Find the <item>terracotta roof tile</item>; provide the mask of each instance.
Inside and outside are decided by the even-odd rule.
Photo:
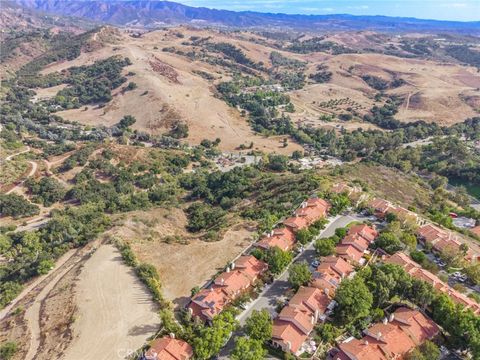
[[[190,359],[193,355],[193,349],[189,344],[182,340],[168,337],[163,337],[165,338],[160,338],[153,341],[149,349],[145,354],[146,360],[185,360]]]

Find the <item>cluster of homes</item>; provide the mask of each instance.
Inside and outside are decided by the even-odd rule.
[[[300,207],[295,211],[293,216],[283,221],[283,225],[273,230],[257,242],[255,246],[266,250],[270,248],[277,247],[284,251],[288,251],[292,250],[296,243],[296,238],[295,234],[300,230],[307,228],[317,221],[327,216],[331,206],[326,200],[315,197],[311,197],[302,203]]]
[[[425,224],[418,229],[417,234],[418,239],[426,246],[429,246],[434,252],[442,254],[443,253],[448,253],[457,254],[462,253],[462,243],[456,235],[451,232],[441,228],[432,224]],[[470,262],[480,260],[480,254],[475,253],[474,251],[467,247],[465,250],[465,254],[464,259]]]
[[[452,288],[441,280],[435,275],[428,271],[422,268],[408,256],[401,252],[399,252],[386,259],[386,262],[401,266],[408,274],[417,279],[422,280],[430,284],[433,288],[450,296],[454,302],[461,304],[466,308],[471,309],[475,314],[480,315],[480,304]]]
[[[343,279],[354,276],[354,269],[353,264],[361,264],[361,260],[370,243],[374,241],[378,234],[375,228],[362,224],[352,226],[343,240],[337,247],[338,255],[324,257],[313,275],[309,286],[300,288],[274,320],[273,325],[272,344],[284,351],[299,355],[305,352],[311,353],[316,350],[314,342],[310,343],[308,339],[316,324],[325,321],[332,311],[336,304],[333,299],[337,288]]]
[[[343,279],[353,277],[355,273],[354,266],[364,265],[370,244],[375,241],[378,233],[374,227],[363,224],[350,226],[348,233],[336,247],[336,255],[322,258],[308,286],[301,286],[274,320],[271,344],[285,351],[296,355],[315,351],[315,342],[308,341],[315,325],[325,321],[333,310],[336,304],[334,300],[335,292]],[[337,360],[388,359],[401,358],[415,347],[428,339],[434,338],[439,332],[438,326],[421,312],[404,307],[400,307],[382,322],[372,325],[365,331],[362,339],[349,338],[330,352],[330,359]],[[268,269],[268,265],[251,255],[242,255],[223,272],[214,278],[209,286],[201,290],[191,298],[188,309],[192,316],[208,324],[231,303],[252,289]],[[277,247],[284,251],[292,251],[297,243],[296,234],[299,230],[306,229],[317,221],[327,216],[331,206],[327,201],[312,196],[303,202],[292,216],[283,221],[281,225],[260,239],[254,246],[266,250]],[[420,226],[416,236],[425,244],[430,244],[433,251],[461,251],[461,242],[451,233],[431,224],[426,224],[417,214],[382,199],[374,199],[368,203],[377,218],[384,219],[389,214],[395,214],[400,221],[412,221]],[[425,270],[403,253],[400,252],[389,257],[384,261],[402,266],[411,276],[429,283],[436,289],[449,295],[456,302],[470,309],[476,314],[480,314],[480,305],[442,282],[438,277]],[[190,359],[193,355],[192,347],[183,340],[177,339],[173,335],[155,340],[148,351],[144,354],[144,360],[159,360],[163,359],[182,360]],[[335,193],[360,194],[361,190],[340,182],[330,190]],[[465,258],[471,260],[480,258],[470,250],[466,250]]]
[[[396,216],[400,221],[405,222],[409,221],[415,224],[421,224],[425,222],[415,213],[409,210],[397,205],[395,205],[388,201],[383,199],[376,198],[368,202],[368,206],[373,209],[375,216],[380,219],[385,219],[388,214],[392,214]]]
[[[418,310],[413,310],[405,307],[401,307],[391,314],[380,323],[376,323],[364,331],[364,335],[362,339],[349,338],[332,351],[331,350],[330,359],[335,360],[382,360],[401,359],[414,348],[427,340],[431,340],[438,335],[440,330],[434,322]]]
[[[193,317],[197,317],[203,321],[209,323],[217,315],[229,304],[251,289],[267,270],[269,266],[251,255],[244,255],[239,258],[224,272],[217,276],[209,287],[203,289],[192,297],[191,301],[188,308]],[[274,230],[255,244],[260,248],[267,249],[275,246],[285,251],[291,250],[294,246],[296,242],[295,233],[299,230],[306,228],[311,225],[316,221],[326,216],[330,207],[329,203],[322,199],[312,197],[303,202],[299,208],[295,211],[294,215],[283,222],[283,226]]]
[[[255,284],[268,269],[268,265],[251,255],[245,255],[240,257],[225,271],[216,277],[210,286],[201,290],[193,296],[189,305],[188,309],[193,318],[198,318],[206,323],[210,323],[216,315],[223,311],[226,306],[231,303],[253,287]]]
[[[378,234],[374,227],[371,227],[363,224],[353,226],[349,229],[348,233],[335,248],[336,254],[348,262],[353,264],[364,265],[365,261],[364,255],[369,253],[368,249],[370,245],[376,238]]]

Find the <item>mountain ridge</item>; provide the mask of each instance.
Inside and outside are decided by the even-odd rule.
[[[69,2],[57,0],[17,0],[16,3],[22,6],[45,12],[86,18],[122,26],[136,26],[150,28],[171,25],[186,24],[211,25],[244,28],[290,28],[288,29],[323,31],[349,30],[406,31],[430,31],[434,32],[447,31],[480,34],[480,22],[466,22],[435,20],[428,20],[413,18],[391,17],[379,15],[358,16],[345,14],[323,15],[299,15],[276,13],[264,13],[252,11],[245,11],[239,12],[228,10],[212,9],[204,7],[193,7],[169,1],[130,0],[124,1],[86,0]]]

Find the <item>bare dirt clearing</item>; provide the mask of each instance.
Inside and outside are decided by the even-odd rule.
[[[144,344],[146,339],[157,331],[159,327],[158,309],[153,303],[150,295],[144,286],[137,278],[132,269],[125,265],[118,250],[112,245],[102,245],[86,262],[78,280],[77,290],[78,317],[73,326],[73,341],[66,351],[63,359],[74,360],[96,359],[105,360],[124,358],[129,353],[137,350]]]
[[[174,302],[176,306],[184,304],[193,287],[202,285],[239,254],[251,242],[255,228],[250,224],[240,223],[229,228],[220,241],[206,242],[198,239],[185,231],[186,220],[183,211],[179,209],[155,209],[144,212],[134,212],[125,222],[112,230],[109,234],[129,243],[140,261],[150,263],[156,267],[160,275],[163,293],[167,299]],[[172,236],[177,235],[180,240],[168,243],[165,239],[168,235]]]

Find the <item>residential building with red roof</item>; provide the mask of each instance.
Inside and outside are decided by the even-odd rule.
[[[316,221],[326,217],[331,206],[329,202],[325,200],[320,198],[313,197],[304,201],[296,211],[294,216],[305,218],[309,226]]]
[[[405,269],[405,271],[415,278],[427,282],[435,289],[450,296],[454,302],[462,305],[471,310],[476,314],[480,314],[480,305],[472,299],[457,291],[452,288],[435,275],[424,269],[405,254],[401,252],[397,252],[397,253],[387,258],[385,262],[398,265]]]
[[[354,268],[347,262],[343,259],[339,257],[335,256],[321,257],[321,261],[317,269],[318,272],[322,272],[328,269],[330,269],[338,274],[342,278],[348,277],[354,272]]]
[[[287,219],[283,221],[284,226],[288,228],[295,233],[300,230],[306,228],[311,225],[318,220],[319,220],[328,216],[328,211],[330,210],[331,206],[329,202],[323,199],[315,197],[311,197],[303,202],[300,206],[294,213],[294,215]]]
[[[343,279],[338,274],[331,269],[327,269],[327,270],[319,272],[320,271],[315,271],[312,275],[312,279],[309,286],[319,289],[326,295],[332,299],[335,295],[336,290]]]
[[[231,300],[222,288],[217,288],[211,287],[200,290],[197,294],[195,294],[192,298],[188,306],[188,308],[193,318],[197,318],[197,317],[203,321],[212,321],[215,316],[218,315]]]
[[[368,206],[372,208],[374,210],[374,214],[379,218],[384,218],[387,214],[389,210],[393,208],[393,205],[388,201],[383,199],[375,198],[368,203]]]
[[[363,257],[364,253],[365,252],[360,250],[355,246],[351,244],[340,244],[336,246],[335,251],[337,255],[346,261],[351,264],[358,264],[362,265],[365,263],[365,259]]]
[[[150,345],[150,347],[144,355],[143,358],[145,360],[187,360],[193,358],[193,350],[191,346],[186,342],[180,339],[176,339],[172,337],[162,337],[164,338],[155,339]]]
[[[374,242],[378,235],[378,231],[373,227],[370,226],[366,224],[354,224],[356,225],[352,225],[349,229],[348,234],[354,234],[358,235],[362,237],[370,243]]]
[[[371,200],[368,204],[374,211],[375,216],[381,219],[385,218],[387,214],[391,213],[397,216],[398,220],[405,222],[410,221],[416,223],[418,223],[420,220],[419,216],[415,213],[400,206],[395,205],[388,201],[383,199],[375,199]]]
[[[253,286],[255,283],[268,268],[267,264],[257,259],[251,255],[239,257],[227,270],[216,277],[210,287],[202,290],[192,297],[191,301],[188,307],[193,317],[197,317],[204,321],[211,321],[217,315],[230,303]]]
[[[441,228],[435,225],[429,223],[420,227],[417,231],[417,236],[419,240],[425,244],[429,244],[435,252],[442,253],[452,253],[454,254],[462,252],[461,247],[462,243],[459,237],[452,232]],[[464,259],[468,261],[473,261],[480,260],[480,254],[476,253],[469,248],[467,248]]]
[[[323,316],[328,310],[332,302],[329,297],[317,288],[309,287],[300,287],[298,291],[290,300],[288,305],[284,307],[273,323],[272,340],[272,344],[286,352],[290,352],[294,354],[299,354],[303,352],[302,347],[319,319],[325,320]]]
[[[480,225],[478,225],[474,227],[469,230],[475,235],[480,237]]]
[[[434,322],[421,312],[404,307],[398,309],[381,323],[374,324],[369,328],[364,331],[364,337],[359,340],[352,337],[339,345],[336,353],[330,357],[334,360],[384,360],[401,359],[417,346],[428,340],[432,339],[439,334],[439,328]]]
[[[304,217],[299,217],[295,216],[293,217],[287,218],[287,219],[283,221],[284,226],[285,226],[295,233],[303,229],[308,228],[309,224],[306,218]]]
[[[369,245],[375,240],[379,233],[374,228],[364,224],[359,224],[357,225],[353,225],[349,230],[347,234],[336,247],[336,254],[346,261],[352,264],[363,264],[365,261],[363,255],[368,252]]]
[[[295,235],[291,229],[286,227],[282,227],[274,230],[260,240],[254,245],[260,248],[267,249],[275,247],[279,247],[282,251],[287,251],[291,250],[294,246],[296,242]]]

